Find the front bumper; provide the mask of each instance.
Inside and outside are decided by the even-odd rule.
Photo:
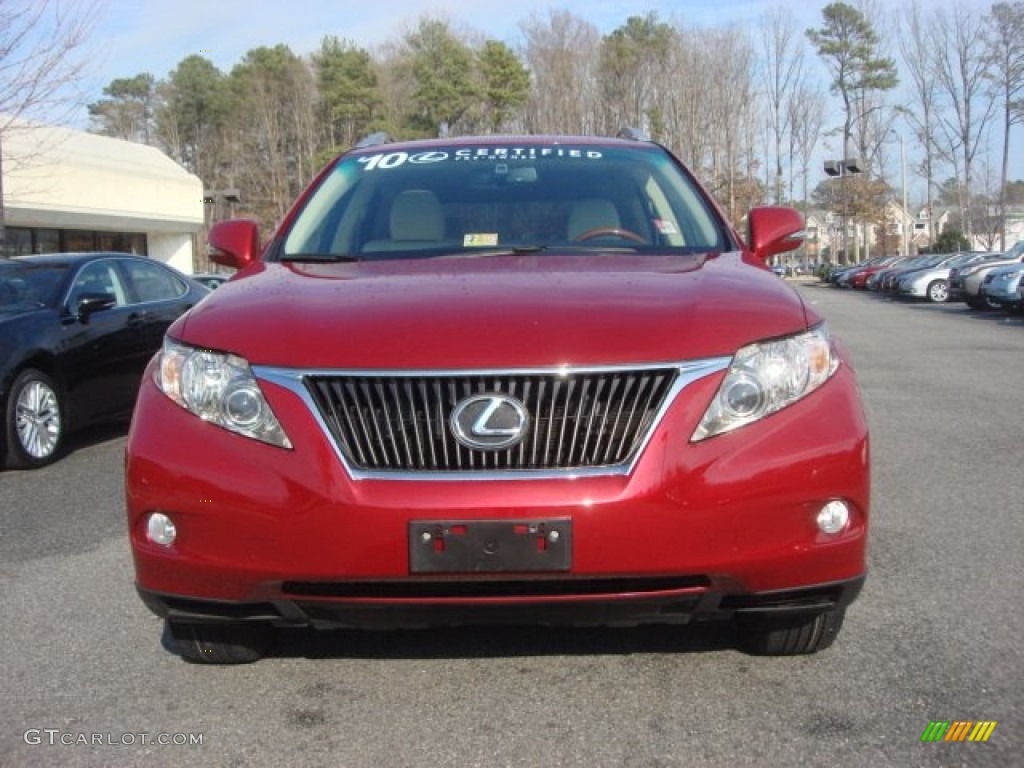
[[[984,291],[983,296],[987,301],[1004,309],[1018,309],[1024,306],[1024,302],[1022,302],[1021,294],[1015,291],[1010,293],[1000,292]]]
[[[397,591],[390,582],[360,583],[359,599],[351,597],[352,590],[340,588],[336,592],[349,596],[326,599],[330,586],[306,587],[310,594],[255,603],[206,600],[161,594],[138,587],[140,598],[156,616],[184,623],[215,622],[259,622],[284,627],[387,629],[493,624],[520,624],[558,626],[633,626],[643,624],[683,624],[697,621],[729,619],[739,614],[796,614],[819,613],[845,607],[857,597],[865,581],[864,577],[799,589],[747,594],[735,594],[727,583],[695,585],[704,579],[632,579],[477,582],[468,591],[464,582],[417,582]],[[469,591],[493,596],[472,598],[464,596]],[[511,591],[516,596],[494,597]]]
[[[948,289],[948,301],[964,301],[966,293],[964,279],[957,276],[950,278]]]
[[[351,479],[312,414],[292,392],[264,381],[262,388],[295,447],[288,451],[246,439],[201,421],[171,402],[145,377],[129,437],[126,459],[127,515],[139,592],[157,615],[196,620],[252,620],[278,623],[369,627],[526,620],[535,623],[610,623],[677,622],[764,608],[818,610],[852,601],[865,574],[870,487],[867,428],[851,370],[843,364],[829,382],[805,399],[748,427],[695,444],[688,441],[722,377],[713,374],[692,384],[672,404],[630,475],[481,481]],[[573,549],[570,567],[557,573],[467,573],[442,575],[414,573],[410,567],[409,530],[416,521],[553,519],[572,520]],[[843,499],[852,511],[848,527],[837,535],[822,534],[814,520],[823,503]],[[179,535],[170,547],[159,546],[146,537],[147,516],[159,510],[173,519]]]

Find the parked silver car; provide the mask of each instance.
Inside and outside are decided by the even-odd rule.
[[[981,294],[981,288],[984,280],[991,270],[1000,267],[1024,262],[1024,239],[1003,254],[993,254],[992,258],[972,264],[962,268],[954,268],[951,272],[949,280],[949,300],[964,300],[972,309],[988,309],[992,307]]]
[[[906,272],[899,278],[896,289],[898,294],[917,298],[924,298],[932,302],[939,303],[947,301],[949,294],[949,279],[952,268],[960,268],[981,261],[991,254],[980,252],[962,252],[945,256],[935,264],[922,269]]]
[[[1005,309],[1013,310],[1021,308],[1021,289],[1024,284],[1024,264],[1014,264],[992,269],[985,278],[981,290],[981,295],[988,303]]]

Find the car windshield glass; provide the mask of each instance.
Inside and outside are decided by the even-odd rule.
[[[1024,257],[1024,240],[1019,241],[1002,256],[1011,259]]]
[[[53,265],[38,265],[22,264],[11,261],[0,262],[0,307],[5,308],[31,306],[52,306],[56,301],[58,292],[66,271],[65,267]]]
[[[493,255],[557,250],[587,253],[602,251],[680,253],[729,250],[728,234],[698,188],[661,148],[652,145],[622,146],[529,143],[517,146],[497,143],[485,145],[446,145],[421,151],[392,150],[386,146],[347,155],[327,174],[299,212],[275,256],[281,260],[318,254],[367,260],[445,256],[483,252]]]
[[[963,266],[963,265],[972,263],[979,260],[979,254],[968,253],[966,254],[962,254],[950,261],[948,266],[954,267]]]

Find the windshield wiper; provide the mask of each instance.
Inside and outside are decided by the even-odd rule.
[[[549,246],[539,245],[526,245],[522,246],[512,246],[505,248],[494,248],[474,249],[441,254],[432,258],[450,259],[465,258],[496,257],[535,253],[547,250]]]
[[[299,262],[310,263],[323,262],[327,263],[356,262],[360,261],[358,256],[346,254],[314,253],[290,253],[279,255],[278,261],[283,262]]]

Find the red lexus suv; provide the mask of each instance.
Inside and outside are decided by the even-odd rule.
[[[209,237],[216,261],[240,269],[237,276],[172,325],[144,380],[126,448],[126,504],[138,591],[146,605],[167,623],[167,643],[187,661],[221,663],[254,661],[267,651],[277,626],[381,628],[486,623],[669,625],[713,618],[736,620],[743,647],[758,654],[805,654],[830,646],[864,580],[869,506],[868,434],[853,371],[819,314],[766,268],[765,259],[798,246],[804,223],[792,208],[752,209],[744,241],[691,174],[667,149],[634,134],[625,138],[495,136],[395,143],[377,134],[330,163],[303,194],[264,246],[254,222],[238,220],[216,224]]]

